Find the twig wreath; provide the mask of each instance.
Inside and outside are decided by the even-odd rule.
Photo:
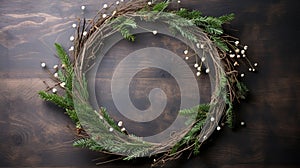
[[[77,27],[76,37],[72,36],[69,40],[74,41],[74,45],[69,49],[70,53],[68,55],[60,44],[55,44],[57,55],[61,61],[61,65],[54,65],[53,69],[48,67],[43,61],[40,65],[51,73],[51,77],[56,83],[52,86],[47,85],[47,89],[38,93],[44,100],[52,102],[65,109],[66,113],[76,124],[77,132],[81,138],[74,142],[74,146],[83,147],[93,150],[114,155],[120,155],[125,161],[140,157],[154,156],[153,166],[162,166],[165,162],[179,158],[186,150],[196,155],[204,141],[216,130],[220,131],[224,119],[229,127],[234,127],[233,104],[245,98],[248,90],[240,80],[246,75],[238,71],[239,64],[244,63],[249,67],[249,71],[254,72],[258,63],[251,64],[246,55],[247,46],[241,45],[238,38],[225,34],[222,25],[230,22],[234,18],[233,14],[218,17],[204,16],[199,11],[180,8],[174,9],[174,2],[164,1],[133,0],[126,2],[121,0],[110,4],[104,4],[93,20],[83,20],[72,27]],[[176,36],[178,40],[184,41],[190,49],[182,51],[186,57],[182,60],[187,60],[191,57],[188,53],[195,52],[192,56],[197,59],[193,67],[197,69],[195,77],[205,74],[209,74],[212,87],[211,99],[209,104],[201,104],[178,111],[180,115],[188,119],[187,128],[176,132],[167,140],[159,143],[145,141],[139,137],[128,133],[122,121],[114,121],[104,107],[96,108],[90,102],[90,93],[88,87],[87,75],[95,66],[95,61],[100,61],[110,44],[106,41],[119,38],[124,38],[134,43],[136,34],[145,32],[152,33],[153,35],[162,34]],[[155,24],[164,26],[164,30],[151,26]],[[65,91],[58,93],[57,87]],[[81,10],[86,10],[84,5]]]

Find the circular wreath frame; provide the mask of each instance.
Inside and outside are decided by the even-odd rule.
[[[58,76],[57,85],[66,90],[66,99],[59,101],[59,97],[54,96],[43,92],[39,93],[42,98],[46,100],[52,101],[64,108],[72,119],[77,122],[77,129],[80,136],[85,137],[76,141],[74,145],[88,148],[110,154],[124,156],[125,160],[129,160],[135,158],[156,155],[152,165],[153,166],[163,165],[165,162],[179,158],[183,152],[188,150],[198,154],[201,144],[216,130],[220,129],[219,125],[226,118],[229,126],[232,127],[234,115],[233,110],[233,103],[245,98],[248,89],[241,83],[239,78],[245,76],[237,70],[239,62],[244,62],[238,58],[243,57],[247,65],[254,71],[254,67],[246,56],[245,52],[248,47],[240,45],[237,38],[224,34],[222,24],[232,20],[233,16],[229,15],[217,18],[211,17],[200,17],[206,20],[199,21],[198,28],[192,31],[186,28],[195,23],[189,15],[201,16],[195,11],[190,11],[183,9],[171,10],[167,8],[171,3],[168,1],[155,1],[150,3],[144,0],[131,0],[131,1],[117,5],[113,3],[100,10],[93,20],[86,21],[84,18],[83,23],[79,23],[74,44],[74,50],[71,54],[75,57],[73,65],[60,45],[56,44],[58,55],[62,62],[61,71],[54,68],[59,73],[53,76]],[[201,125],[199,130],[198,120],[191,124],[189,128],[175,135],[171,141],[157,144],[146,142],[133,135],[127,135],[116,125],[114,120],[110,117],[104,108],[99,109],[100,113],[94,110],[89,103],[89,96],[85,74],[93,65],[89,64],[97,57],[91,53],[94,51],[85,53],[93,42],[101,43],[103,39],[121,31],[121,28],[117,29],[112,28],[115,20],[123,17],[127,18],[138,17],[142,20],[147,21],[154,21],[159,18],[174,18],[178,19],[178,15],[184,18],[181,25],[177,26],[183,30],[178,30],[179,34],[189,40],[194,50],[201,49],[211,55],[211,60],[213,64],[215,84],[213,87],[213,92],[209,108],[210,112],[206,114],[205,125]],[[128,32],[126,34],[122,34],[126,39],[133,40],[134,36]],[[51,91],[56,94],[55,87],[48,87],[46,91]],[[215,22],[221,27],[208,27]],[[103,139],[104,136],[107,139],[103,143],[99,143],[99,139]],[[185,139],[182,135],[190,135],[189,140]],[[101,126],[101,136],[96,133]],[[85,118],[89,118],[89,123],[85,123]],[[172,22],[165,20],[167,24],[172,24]],[[112,133],[111,128],[117,130]],[[157,153],[164,153],[158,157]],[[104,14],[108,12],[112,15]],[[80,115],[80,121],[77,119]],[[200,107],[196,109],[199,111]]]

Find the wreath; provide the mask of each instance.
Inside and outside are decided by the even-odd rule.
[[[134,0],[126,2],[121,0],[104,6],[92,20],[80,19],[78,26],[74,23],[73,27],[77,27],[76,35],[69,39],[75,43],[67,53],[60,44],[54,43],[61,63],[50,68],[42,61],[41,66],[49,72],[55,84],[51,86],[47,84],[46,90],[39,92],[40,97],[46,101],[50,101],[65,109],[66,113],[76,124],[77,133],[80,138],[74,142],[74,146],[87,148],[92,150],[119,156],[125,160],[130,160],[135,158],[152,156],[154,158],[152,166],[164,165],[168,161],[179,158],[183,153],[188,151],[195,155],[199,153],[200,147],[215,130],[220,130],[225,121],[230,128],[234,127],[234,119],[233,104],[245,98],[249,89],[240,81],[246,75],[239,71],[240,64],[245,63],[251,72],[256,71],[257,63],[252,64],[246,55],[248,46],[240,44],[239,39],[225,33],[223,26],[234,19],[234,14],[225,15],[218,17],[204,16],[198,11],[179,8],[180,1],[173,2],[169,1],[156,1]],[[178,113],[179,123],[183,122],[179,119],[185,119],[183,128],[176,130],[170,130],[163,141],[150,141],[128,132],[122,121],[115,121],[108,110],[104,107],[100,107],[93,99],[96,91],[89,89],[95,87],[95,75],[99,65],[106,53],[119,41],[124,38],[134,43],[137,34],[150,33],[154,36],[161,35],[172,37],[185,44],[187,49],[183,51],[183,58],[173,58],[180,61],[196,60],[190,68],[194,69],[191,78],[196,78],[202,75],[209,75],[211,86],[211,98],[208,104],[197,104],[199,95],[195,94],[196,100],[192,103],[181,106]],[[156,66],[165,70],[162,62],[170,60],[169,57],[153,56],[147,59],[148,66]],[[124,82],[121,75],[114,74],[115,83]],[[157,52],[153,55],[163,52],[168,55],[167,51],[151,48],[151,52]],[[131,61],[144,59],[137,54],[132,57]],[[118,93],[123,89],[116,86],[111,88],[117,90],[115,97],[119,97]],[[173,74],[178,80],[182,77],[177,74]],[[185,69],[187,65],[183,65],[181,71]],[[137,69],[141,69],[136,61]],[[81,10],[86,10],[84,5]],[[191,91],[185,94],[192,94]]]

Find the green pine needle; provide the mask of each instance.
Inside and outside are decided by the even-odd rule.
[[[237,91],[237,97],[240,99],[245,99],[247,94],[248,94],[249,91],[245,84],[240,82],[238,82],[236,83]]]
[[[161,2],[156,4],[153,6],[152,11],[161,12],[165,10],[168,6],[169,5],[169,1],[164,1],[166,2]]]
[[[65,98],[56,94],[54,94],[48,93],[44,91],[41,91],[37,94],[39,94],[41,98],[47,101],[48,101],[52,102],[60,107],[65,108],[63,109],[71,108],[70,104],[66,103],[65,99],[63,99]]]
[[[70,69],[72,66],[71,67],[71,62],[68,55],[60,44],[56,43],[55,42],[55,46],[57,54],[63,65],[64,64],[66,67],[66,69]]]
[[[73,145],[74,146],[76,147],[87,148],[94,151],[102,151],[103,149],[103,147],[102,147],[97,143],[93,140],[89,138],[82,138],[84,139],[79,139],[74,142]]]
[[[106,120],[111,127],[120,132],[121,132],[121,131],[120,127],[118,127],[114,120],[111,118],[107,112],[106,108],[101,107],[101,109],[100,109],[104,119]]]
[[[135,36],[129,31],[132,29],[136,29],[137,27],[137,25],[134,19],[133,18],[119,17],[115,19],[113,25],[113,29],[119,31],[124,38],[128,40],[133,42],[134,40],[135,42]]]

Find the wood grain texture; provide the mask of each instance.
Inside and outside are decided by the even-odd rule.
[[[237,107],[238,119],[246,122],[246,127],[238,127],[235,131],[225,128],[212,136],[208,143],[203,146],[200,156],[194,157],[189,160],[183,159],[170,163],[165,167],[221,168],[295,168],[300,166],[299,154],[300,148],[300,76],[298,42],[300,28],[298,11],[300,6],[298,1],[272,0],[246,0],[242,1],[226,0],[191,0],[182,2],[182,6],[201,10],[204,14],[216,16],[232,12],[236,13],[236,18],[229,27],[234,35],[240,36],[243,43],[249,45],[248,55],[255,61],[259,62],[259,72],[255,74],[247,73],[244,79],[251,91],[249,99]],[[10,1],[0,0],[0,145],[0,167],[96,167],[94,159],[100,158],[104,160],[108,157],[102,154],[72,147],[72,142],[75,138],[73,123],[64,115],[62,110],[49,103],[46,103],[39,99],[36,93],[44,88],[43,81],[49,76],[40,67],[40,62],[45,60],[50,67],[58,62],[54,51],[53,42],[62,43],[65,48],[70,47],[69,37],[75,31],[70,26],[75,22],[77,17],[83,17],[79,6],[88,2],[79,0],[68,0],[64,1],[54,0],[42,0],[38,1],[22,0],[16,0]],[[99,167],[149,167],[149,159],[140,159],[136,161],[126,162],[120,161],[103,165]],[[100,1],[92,0],[87,4],[86,17],[92,16],[102,4],[109,1]],[[107,80],[105,73],[101,80]],[[137,84],[144,82],[144,80],[137,80]],[[125,47],[122,51],[129,51]]]

